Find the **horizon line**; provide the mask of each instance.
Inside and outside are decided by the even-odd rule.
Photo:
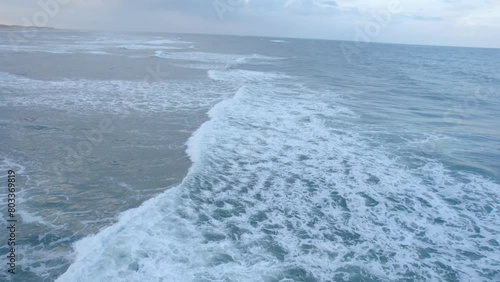
[[[363,44],[379,44],[398,45],[413,46],[436,47],[468,48],[477,49],[491,49],[498,50],[500,47],[476,46],[454,45],[444,45],[420,43],[391,42],[385,41],[361,41],[342,39],[311,37],[299,37],[277,36],[250,34],[237,34],[215,33],[193,32],[158,31],[148,31],[142,30],[138,31],[124,30],[111,30],[89,29],[61,28],[48,26],[46,27],[36,26],[14,25],[0,23],[0,29],[2,26],[11,27],[28,28],[45,29],[49,29],[52,31],[62,30],[60,31],[101,32],[112,32],[135,33],[157,33],[176,34],[199,35],[231,36],[240,37],[252,37],[284,39],[303,40],[313,40],[328,41],[345,42]]]

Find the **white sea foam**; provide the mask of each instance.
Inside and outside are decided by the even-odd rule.
[[[159,82],[125,81],[66,80],[58,81],[40,81],[6,73],[0,73],[0,81],[4,93],[3,97],[5,104],[27,107],[42,107],[67,111],[83,114],[92,114],[96,112],[106,112],[119,114],[130,110],[145,114],[190,109],[209,108],[221,100],[226,92],[223,85],[204,81],[177,81]]]
[[[156,50],[160,49],[169,50],[179,50],[184,48],[172,46],[159,46],[155,45],[137,44],[129,44],[127,45],[122,45],[118,46],[119,48],[131,50]]]
[[[81,45],[73,44],[75,45],[67,44],[48,44],[50,45],[32,46],[24,45],[18,46],[4,45],[0,45],[0,50],[24,52],[39,52],[55,54],[73,54],[84,53],[100,55],[108,55],[111,53],[100,50],[106,47],[105,46],[99,45]]]
[[[94,39],[90,39],[85,37],[77,37],[61,38],[62,37],[52,38],[48,37],[40,40],[45,44],[33,45],[18,45],[0,44],[0,50],[30,52],[42,52],[58,54],[67,54],[82,53],[97,54],[101,55],[108,52],[103,51],[103,49],[122,48],[120,49],[135,50],[179,50],[189,47],[179,47],[186,44],[192,44],[192,42],[170,39],[157,39],[153,40],[133,38],[117,38],[101,36]]]
[[[320,281],[368,279],[389,280],[446,280],[482,281],[485,274],[498,271],[500,256],[497,250],[500,219],[500,185],[479,176],[465,173],[452,173],[436,160],[422,159],[423,165],[413,169],[405,168],[388,148],[370,146],[364,137],[351,130],[349,122],[357,116],[334,101],[339,98],[334,95],[318,95],[314,91],[261,79],[238,90],[233,98],[217,104],[209,113],[211,119],[199,128],[189,140],[187,151],[194,164],[181,185],[122,214],[118,223],[75,244],[76,257],[74,263],[57,281],[103,281],[108,280],[141,281],[290,281],[316,280]],[[248,73],[239,71],[223,75],[226,79],[237,74],[247,78]]]
[[[8,170],[13,170],[17,173],[22,174],[26,171],[26,167],[8,158],[7,158],[0,156],[0,178],[6,178],[8,174],[7,173]],[[2,74],[1,72],[0,75]]]
[[[267,73],[263,72],[246,70],[237,69],[235,70],[212,70],[208,71],[208,76],[212,79],[218,81],[230,81],[238,83],[257,81],[271,81],[279,79],[290,78],[287,75],[278,73]]]
[[[144,42],[146,44],[156,45],[173,44],[192,44],[192,42],[178,40],[164,39],[155,39],[157,40],[152,40]]]
[[[97,55],[111,55],[111,53],[102,51],[89,51],[85,52],[85,53]]]
[[[194,61],[217,64],[224,64],[228,65],[233,64],[241,64],[249,62],[249,61],[258,63],[259,62],[263,63],[268,62],[274,60],[281,59],[276,57],[272,57],[255,54],[251,55],[225,54],[216,53],[200,52],[170,52],[158,51],[155,56],[162,58],[179,60]]]
[[[50,223],[43,219],[43,217],[33,214],[25,210],[20,210],[16,213],[21,217],[23,223],[33,223],[45,225],[50,226],[51,226],[55,227]]]

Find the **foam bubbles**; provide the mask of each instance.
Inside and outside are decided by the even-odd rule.
[[[122,45],[118,46],[119,48],[131,50],[156,50],[160,49],[169,50],[179,50],[184,48],[172,46],[158,46],[154,45],[136,44],[129,44],[127,45]]]
[[[42,107],[67,111],[83,114],[92,114],[96,112],[120,113],[130,110],[145,114],[190,109],[209,108],[221,100],[227,92],[222,84],[215,84],[208,81],[178,81],[156,82],[126,81],[65,80],[59,81],[40,81],[5,73],[0,73],[0,82],[3,87],[5,104],[26,107]]]
[[[261,81],[270,81],[278,79],[288,78],[290,77],[284,74],[274,73],[269,73],[254,71],[247,70],[243,70],[237,69],[239,70],[232,70],[228,71],[220,70],[212,70],[208,71],[208,76],[212,79],[218,81],[229,81],[237,83]]]
[[[171,52],[157,51],[156,56],[160,58],[179,60],[194,61],[215,64],[223,64],[227,65],[238,64],[243,64],[249,62],[259,63],[264,63],[275,60],[280,59],[275,57],[270,57],[257,54],[249,55],[225,54],[216,53],[200,52]]]
[[[3,157],[0,157],[0,179],[5,178],[7,178],[7,171],[10,170],[15,170],[17,174],[18,173],[21,174],[25,172],[26,171],[26,167],[20,164],[15,162],[11,159]]]
[[[119,222],[96,235],[75,244],[76,260],[58,281],[83,281],[113,279],[132,281],[156,280],[177,281],[321,281],[344,280],[484,280],[499,271],[498,240],[500,217],[496,212],[500,207],[499,185],[480,176],[468,173],[452,173],[436,160],[422,159],[422,165],[410,169],[398,161],[397,154],[383,146],[375,147],[360,133],[351,129],[358,116],[340,104],[340,98],[333,93],[323,95],[293,84],[293,80],[278,76],[273,79],[264,79],[274,74],[264,75],[242,71],[210,72],[214,80],[234,80],[240,85],[247,78],[252,82],[239,89],[233,98],[217,104],[209,113],[211,120],[203,125],[190,139],[188,153],[194,164],[181,185],[123,214]]]
[[[177,39],[172,39],[160,38],[154,39],[146,37],[129,37],[117,38],[116,35],[94,34],[90,34],[86,36],[75,36],[65,37],[61,36],[53,37],[49,34],[42,34],[38,39],[36,45],[24,44],[19,45],[13,44],[0,44],[0,50],[9,51],[34,52],[42,52],[56,54],[75,54],[82,53],[100,55],[110,54],[113,48],[132,50],[178,50],[188,48],[187,44],[192,44],[192,42],[184,41]]]
[[[146,41],[145,44],[157,45],[172,44],[191,44],[192,42],[178,40],[166,39],[158,39],[154,40]]]

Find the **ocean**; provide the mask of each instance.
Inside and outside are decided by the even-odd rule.
[[[1,245],[2,263],[0,281],[283,281],[500,281],[500,50],[277,38],[182,34],[54,31],[41,31],[19,46],[10,42],[9,31],[0,31],[0,129]],[[9,169],[16,173],[16,274],[8,273],[8,174]]]

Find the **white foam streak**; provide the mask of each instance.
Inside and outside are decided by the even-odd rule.
[[[110,81],[80,80],[42,81],[35,80],[20,76],[0,72],[0,82],[3,88],[1,93],[6,105],[29,107],[56,109],[73,112],[80,114],[92,114],[96,112],[106,112],[120,114],[126,111],[135,111],[143,114],[192,109],[209,108],[220,101],[225,92],[219,86],[208,83],[200,81],[171,81],[159,82],[125,81],[114,80]]]
[[[148,45],[134,44],[130,44],[128,45],[120,45],[119,48],[121,48],[131,50],[156,50],[160,49],[169,50],[178,50],[183,49],[183,48],[172,46],[160,46],[152,45],[154,46]]]
[[[198,52],[171,52],[157,51],[156,56],[161,58],[170,59],[202,62],[216,64],[242,64],[250,61],[255,62],[259,62],[263,63],[281,58],[271,57],[256,54],[252,55],[223,54],[218,53]]]

